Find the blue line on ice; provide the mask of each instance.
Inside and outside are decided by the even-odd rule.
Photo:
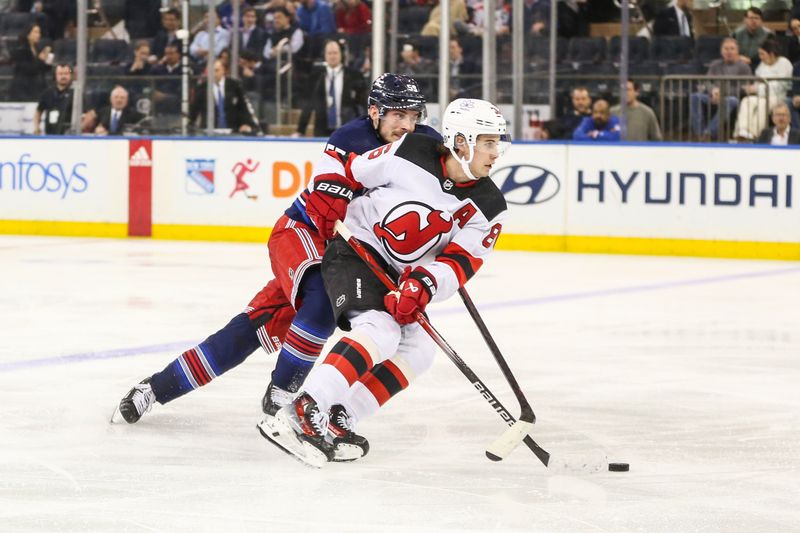
[[[637,293],[675,288],[710,284],[789,274],[800,273],[800,267],[793,266],[784,268],[711,277],[597,290],[509,300],[481,305],[481,309],[485,311],[504,309],[511,307],[532,306],[573,300],[588,299],[614,295]],[[37,367],[52,366],[98,360],[128,357],[163,352],[175,352],[184,350],[195,345],[197,341],[184,341],[92,352],[81,353],[27,360],[0,362],[0,373]],[[464,312],[459,306],[434,311],[435,317]]]

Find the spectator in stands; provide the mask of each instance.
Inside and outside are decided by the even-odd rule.
[[[495,17],[495,31],[496,35],[505,35],[510,33],[510,6],[503,0],[498,0],[496,4]],[[475,35],[482,35],[486,16],[483,1],[471,6],[472,10],[472,17],[468,24],[470,32]]]
[[[467,24],[469,19],[465,0],[450,0],[449,4],[450,28],[450,34],[454,35],[467,32],[468,28]],[[441,25],[441,4],[436,0],[436,4],[430,12],[428,21],[420,31],[421,35],[428,36],[439,36]]]
[[[588,16],[588,0],[565,0],[558,2],[557,9],[557,30],[559,36],[566,38],[589,36],[590,31]]]
[[[248,50],[243,50],[240,55],[239,60],[239,75],[242,88],[245,93],[255,93],[259,100],[264,96],[264,90],[263,83],[265,79],[261,71],[262,64],[260,60],[261,54]]]
[[[571,100],[573,109],[565,115],[559,117],[554,133],[554,138],[563,139],[572,139],[574,132],[584,119],[591,116],[592,100],[587,88],[583,86],[579,86],[572,89]]]
[[[620,141],[620,127],[618,117],[610,115],[609,106],[607,101],[603,99],[597,99],[592,106],[592,116],[584,118],[573,134],[573,140],[579,140]]]
[[[43,2],[42,11],[47,20],[48,37],[53,40],[64,38],[66,29],[75,22],[77,13],[77,2],[74,0],[47,0]]]
[[[524,0],[523,5],[524,12],[523,17],[523,25],[527,34],[535,36],[543,36],[549,34],[551,4],[549,0]]]
[[[648,106],[638,100],[640,88],[638,82],[632,80],[628,80],[626,93],[627,105],[626,110],[627,130],[625,140],[632,141],[659,141],[663,140],[661,131],[654,111]],[[616,105],[610,109],[611,114],[619,116],[621,105]]]
[[[181,13],[176,9],[171,8],[161,14],[161,23],[162,27],[157,33],[153,40],[152,50],[151,63],[164,60],[165,50],[168,45],[177,45],[179,50],[181,50],[181,43],[176,34],[181,25]]]
[[[99,135],[122,135],[126,129],[136,125],[145,117],[130,106],[129,105],[129,95],[127,90],[123,87],[118,85],[112,91],[110,95],[110,106],[102,108],[96,115],[96,120],[97,124],[93,132]]]
[[[202,29],[195,36],[189,48],[189,51],[192,58],[199,63],[205,64],[209,53],[209,35],[207,29],[208,14],[206,13],[203,18],[203,22]],[[215,29],[214,56],[217,56],[230,45],[230,34],[228,30],[222,27],[218,18],[216,15],[212,15]]]
[[[268,37],[265,45],[263,49],[263,57],[267,60],[273,59],[279,50],[279,44],[282,39],[287,39],[289,47],[295,56],[303,48],[304,42],[303,31],[293,22],[291,13],[285,8],[276,8],[273,14],[273,24],[274,28],[272,32]]]
[[[222,26],[230,31],[233,27],[233,3],[235,2],[239,4],[240,17],[242,17],[245,10],[251,7],[246,1],[238,0],[225,0],[216,7],[217,16],[218,14]],[[241,21],[238,22],[241,26]]]
[[[35,24],[28,24],[19,35],[17,48],[12,52],[11,58],[14,64],[12,81],[9,90],[9,100],[14,101],[26,101],[35,100],[46,88],[45,74],[49,72],[52,61],[51,50],[49,46],[40,47],[41,35],[40,25]]]
[[[692,4],[692,0],[675,0],[671,5],[658,12],[654,20],[653,33],[657,36],[680,36],[694,38],[691,12]]]
[[[732,35],[736,40],[739,46],[740,53],[743,57],[743,61],[754,63],[758,61],[759,55],[758,51],[760,46],[771,33],[769,30],[763,27],[763,15],[761,10],[755,7],[751,7],[747,9],[744,20],[744,24],[735,30]]]
[[[338,32],[349,34],[363,34],[371,32],[371,11],[369,7],[360,0],[342,0],[335,12],[336,24]]]
[[[261,55],[264,46],[268,36],[266,31],[257,25],[257,13],[255,9],[251,7],[245,7],[242,13],[242,23],[239,34],[239,47],[241,51],[248,50],[256,54]]]
[[[164,101],[175,101],[175,98],[168,98],[181,96],[181,80],[174,78],[181,75],[181,58],[180,43],[173,43],[166,46],[163,59],[160,64],[156,65],[152,68],[151,74],[154,76],[172,77],[174,79],[162,80],[157,81],[155,85],[156,91],[154,95],[154,99],[156,103]]]
[[[436,64],[430,59],[422,56],[417,44],[412,42],[408,42],[402,45],[401,54],[402,61],[397,65],[397,73],[414,78],[417,82],[428,100],[431,101],[435,99],[434,80],[433,78],[438,71]]]
[[[263,26],[269,35],[274,29],[274,22],[273,24],[275,10],[279,8],[285,8],[293,17],[296,13],[296,6],[292,0],[269,0],[269,1],[258,6],[258,9],[264,9],[264,17]]]
[[[479,89],[482,84],[480,67],[476,61],[471,58],[465,58],[462,47],[457,38],[451,38],[449,44],[450,88],[450,99],[473,97],[472,92],[478,93],[474,89]]]
[[[325,66],[316,70],[309,85],[308,98],[299,119],[297,132],[294,136],[304,135],[312,112],[314,113],[314,137],[329,137],[333,131],[346,122],[366,113],[362,107],[366,99],[366,89],[364,79],[359,72],[348,68],[343,65],[344,52],[341,44],[333,39],[325,43],[324,52]]]
[[[216,60],[213,65],[213,74],[215,82],[214,90],[215,100],[214,112],[215,128],[222,129],[229,129],[235,132],[244,133],[252,133],[258,130],[257,121],[245,96],[241,85],[238,81],[227,77],[224,65],[220,60]],[[206,104],[207,86],[205,81],[196,88],[190,111],[190,122],[195,125],[199,119],[199,128],[206,128]]]
[[[768,38],[761,45],[758,50],[760,62],[755,71],[756,76],[767,80],[766,86],[762,83],[757,83],[747,86],[746,91],[748,95],[742,101],[739,108],[735,133],[737,137],[754,141],[766,125],[766,110],[785,100],[787,93],[791,87],[792,65],[786,58],[780,55],[780,45],[776,39]]]
[[[0,39],[0,65],[10,64],[11,60],[11,55],[7,48],[5,40]]]
[[[71,126],[71,116],[73,101],[72,83],[73,79],[73,68],[68,64],[58,64],[55,68],[54,78],[55,84],[41,93],[34,117],[34,135],[42,135],[41,124],[42,118],[44,118],[44,132],[48,135],[62,135],[68,132]]]
[[[703,92],[693,93],[690,97],[690,126],[693,134],[703,140],[719,139],[720,131],[726,131],[731,117],[737,110],[739,101],[739,90],[744,81],[730,81],[712,85],[707,93]],[[737,41],[729,36],[722,41],[720,50],[721,58],[712,61],[707,72],[707,76],[751,76],[752,72],[748,63],[744,62],[740,56]]]
[[[324,0],[301,0],[300,4],[297,9],[296,15],[299,27],[309,35],[330,34],[336,32],[336,22],[333,10],[329,4]]]
[[[138,40],[135,44],[133,61],[131,63],[124,65],[123,70],[124,73],[129,76],[133,76],[150,75],[151,71],[151,64],[149,63],[149,59],[151,52],[149,41],[145,40]]]
[[[790,21],[787,35],[788,39],[787,50],[787,59],[793,63],[800,61],[800,19],[794,18]]]
[[[771,112],[772,121],[775,126],[764,128],[761,132],[757,141],[758,144],[766,144],[779,146],[794,145],[800,145],[800,130],[790,127],[790,111],[788,105],[781,102],[774,106]]]
[[[152,38],[157,34],[161,25],[161,17],[160,12],[161,4],[161,0],[125,0],[124,13],[125,27],[131,39]]]
[[[792,76],[794,79],[792,83],[792,96],[788,100],[790,104],[790,109],[792,116],[792,126],[800,130],[800,60],[794,64]]]

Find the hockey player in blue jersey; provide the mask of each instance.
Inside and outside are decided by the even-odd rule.
[[[306,213],[306,193],[296,199],[274,226],[268,245],[274,278],[256,295],[245,309],[221,329],[196,346],[184,352],[161,371],[145,379],[130,390],[120,402],[111,421],[121,416],[127,423],[135,423],[156,403],[165,404],[207,383],[241,363],[260,346],[268,353],[280,351],[262,405],[265,415],[270,416],[289,402],[302,384],[335,327],[333,312],[323,284],[320,268],[325,242]],[[363,153],[399,139],[408,132],[424,133],[441,141],[441,137],[433,128],[417,123],[424,118],[426,101],[416,82],[409,77],[387,73],[376,79],[371,88],[368,101],[368,116],[352,120],[333,133],[325,149],[344,153]],[[356,456],[349,455],[342,460],[351,460],[366,454],[367,442],[347,430],[347,415],[335,406],[331,414],[332,429],[344,441],[357,442]],[[368,375],[364,377],[378,384],[388,376]],[[391,382],[384,387],[395,391]]]

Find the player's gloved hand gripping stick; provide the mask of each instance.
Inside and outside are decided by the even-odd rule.
[[[487,447],[486,454],[489,459],[499,461],[506,457],[523,441],[544,465],[548,466],[550,454],[539,446],[528,434],[535,420],[533,410],[522,393],[508,366],[497,348],[468,296],[464,290],[461,294],[469,311],[479,328],[506,378],[520,402],[522,412],[519,420],[516,420],[438,332],[418,309],[414,313],[414,318],[423,328],[494,409],[510,426],[505,432]],[[341,221],[337,219],[333,229],[341,235],[384,285],[391,291],[398,291],[398,287],[381,267]]]

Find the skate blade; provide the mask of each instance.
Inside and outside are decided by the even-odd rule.
[[[293,430],[283,421],[276,416],[268,420],[266,418],[257,424],[257,428],[263,437],[280,449],[305,465],[314,468],[321,468],[328,462],[328,458],[323,452],[312,445],[297,438]]]
[[[115,424],[124,421],[124,419],[120,411],[119,406],[116,406],[116,407],[110,419],[109,423],[111,424]]]
[[[336,443],[334,450],[334,454],[332,462],[351,462],[359,459],[366,455],[361,447],[356,445],[344,443]]]

